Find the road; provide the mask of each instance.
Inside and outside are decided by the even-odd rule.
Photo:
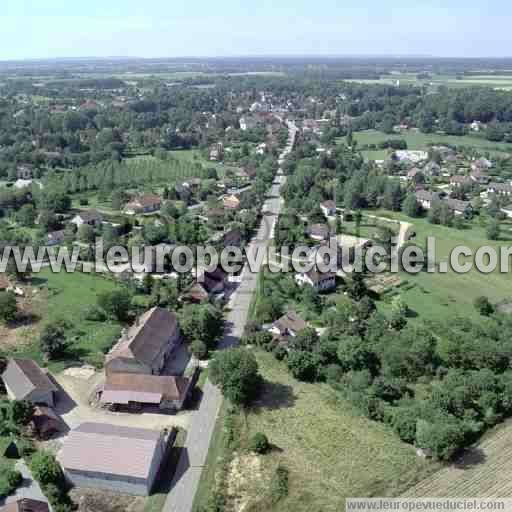
[[[222,396],[218,388],[213,386],[208,379],[203,389],[203,395],[199,409],[193,417],[191,426],[188,432],[185,448],[180,458],[164,508],[162,512],[191,512],[195,495],[197,490],[202,470],[205,464],[209,447],[222,401]],[[256,288],[259,267],[256,272],[250,272],[247,264],[242,274],[241,283],[230,304],[231,308],[227,317],[227,325],[224,337],[220,344],[220,348],[225,348],[238,344],[246,324],[250,305]],[[280,189],[285,180],[280,169],[263,207],[270,213],[264,216],[256,235],[250,243],[247,250],[254,253],[258,247],[266,246],[273,235],[274,229],[282,204]],[[291,149],[297,132],[296,124],[288,122],[289,138],[288,144],[279,159],[280,166]]]

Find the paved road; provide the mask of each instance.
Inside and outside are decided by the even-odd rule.
[[[222,401],[222,394],[208,379],[203,389],[203,395],[200,407],[192,419],[192,425],[188,432],[185,449],[179,461],[170,491],[162,512],[191,512],[195,494],[197,490],[202,469],[205,464],[210,442]],[[237,344],[243,332],[247,319],[249,309],[257,282],[257,272],[250,273],[246,264],[240,285],[230,304],[231,308],[227,318],[227,326],[224,337],[220,345],[222,349]],[[254,254],[258,247],[266,246],[273,235],[274,227],[282,205],[282,200],[280,196],[280,188],[285,179],[280,169],[276,182],[272,186],[264,207],[270,214],[264,216],[258,232],[249,245],[248,250]],[[281,165],[290,150],[296,135],[297,129],[293,123],[289,123],[289,143],[278,161]]]

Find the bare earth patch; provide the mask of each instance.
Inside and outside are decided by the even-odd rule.
[[[118,494],[111,492],[95,489],[73,488],[70,493],[71,498],[78,506],[78,512],[143,512],[145,502],[145,498]]]
[[[231,506],[230,510],[238,512],[243,512],[254,499],[254,496],[263,496],[268,485],[263,476],[261,458],[254,454],[235,454],[234,458],[229,466],[227,478],[227,497]]]

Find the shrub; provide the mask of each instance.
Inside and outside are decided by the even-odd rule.
[[[102,322],[107,319],[107,314],[102,308],[95,304],[94,304],[87,307],[84,314],[84,319],[91,321]]]
[[[24,458],[30,457],[36,450],[34,443],[31,439],[25,438],[20,438],[16,443],[20,456]]]
[[[269,441],[267,437],[264,433],[258,432],[250,439],[249,446],[249,450],[259,454],[263,454],[267,453],[270,447]]]

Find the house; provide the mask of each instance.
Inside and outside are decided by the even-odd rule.
[[[422,170],[416,167],[411,168],[407,173],[407,180],[416,181],[424,181],[425,176]]]
[[[479,132],[480,131],[486,127],[484,124],[479,121],[475,120],[470,125],[470,129],[475,132]]]
[[[470,185],[473,181],[471,177],[463,175],[454,175],[450,177],[450,185],[455,188]]]
[[[65,231],[63,230],[56,230],[58,231],[53,231],[48,233],[46,237],[46,245],[49,246],[55,246],[64,243],[65,239]]]
[[[447,198],[442,201],[447,204],[449,209],[456,215],[461,215],[468,216],[472,214],[473,208],[470,202],[466,201],[459,200],[457,199]]]
[[[120,339],[107,355],[106,360],[106,375],[113,373],[160,374],[170,356],[181,341],[181,336],[176,314],[162,308],[154,307],[145,313],[128,329],[124,331]]]
[[[401,150],[396,150],[394,154],[395,159],[399,161],[409,161],[415,164],[428,159],[428,153],[425,151]]]
[[[125,213],[129,215],[133,215],[143,213],[151,213],[160,210],[162,204],[162,200],[158,195],[154,194],[145,194],[135,198],[126,204],[124,209]]]
[[[328,272],[322,273],[315,269],[309,271],[304,273],[296,273],[295,278],[296,282],[300,285],[306,284],[312,286],[316,290],[320,292],[331,290],[336,287],[336,275],[332,272]]]
[[[481,171],[486,171],[492,168],[493,165],[492,162],[485,158],[480,158],[471,163],[471,169],[474,171],[480,170]]]
[[[248,116],[240,118],[239,123],[241,131],[245,131],[256,128],[258,123],[257,124],[257,120],[252,117],[246,117]]]
[[[10,503],[0,508],[0,512],[51,512],[47,503],[26,498],[21,498],[16,501]]]
[[[182,297],[182,300],[195,303],[199,303],[206,302],[218,295],[222,294],[225,290],[228,279],[227,273],[219,266],[215,270],[202,273],[202,275],[196,280],[192,284],[185,292]]]
[[[154,485],[158,472],[173,438],[166,430],[161,432],[137,428],[124,427],[100,423],[83,423],[68,435],[57,457],[63,468],[66,478],[75,486],[87,488],[97,488],[127,494],[145,496],[149,495]]]
[[[512,204],[510,204],[500,209],[505,214],[507,218],[512,218]]]
[[[222,142],[218,142],[210,147],[209,157],[210,161],[222,161],[224,156],[224,146]]]
[[[335,201],[331,200],[327,200],[320,203],[320,210],[321,208],[323,214],[327,217],[332,216],[336,214],[336,205]]]
[[[439,193],[435,193],[425,190],[421,189],[416,191],[415,195],[417,200],[422,207],[426,210],[430,209],[433,201],[441,199]]]
[[[29,424],[29,428],[35,437],[36,437],[40,440],[48,440],[53,436],[61,432],[65,429],[65,425],[61,419],[53,409],[49,407],[36,405],[32,418]]]
[[[21,164],[17,165],[16,172],[16,176],[18,179],[29,180],[33,179],[35,176],[34,167],[32,164],[24,163],[26,164]]]
[[[223,234],[221,242],[223,247],[241,247],[243,241],[243,237],[242,233],[239,229],[235,228],[228,231]]]
[[[308,327],[308,324],[294,311],[288,311],[287,313],[273,323],[269,329],[268,329],[270,333],[280,337],[285,337],[290,336],[294,337],[300,332]]]
[[[14,183],[13,187],[19,190],[30,187],[34,182],[32,179],[26,179],[18,178]]]
[[[487,188],[487,194],[494,194],[502,196],[507,196],[507,197],[512,195],[512,183],[506,183],[490,182]]]
[[[140,375],[117,373],[108,375],[100,395],[100,404],[127,407],[133,409],[140,409],[145,406],[155,406],[164,411],[180,411],[192,388],[192,381],[187,378],[171,376]]]
[[[321,241],[329,239],[330,230],[328,225],[324,224],[315,224],[310,226],[307,231],[310,238],[314,240]]]
[[[84,210],[79,213],[72,218],[71,223],[79,227],[85,224],[93,227],[97,227],[102,223],[102,218],[98,211],[94,210]]]
[[[53,407],[55,403],[56,399],[57,388],[44,371],[39,367],[34,360],[11,358],[8,362],[7,366],[2,376],[9,398],[13,400],[27,400],[34,404],[42,404]]]
[[[224,196],[222,200],[224,208],[228,209],[229,210],[237,210],[240,208],[241,202],[239,198],[235,195],[231,194],[231,195]]]
[[[435,162],[431,161],[426,164],[423,169],[423,173],[428,176],[439,176],[441,172],[441,168],[440,165]]]
[[[489,176],[482,170],[477,168],[470,173],[470,179],[474,182],[484,185],[488,184],[490,180]]]

